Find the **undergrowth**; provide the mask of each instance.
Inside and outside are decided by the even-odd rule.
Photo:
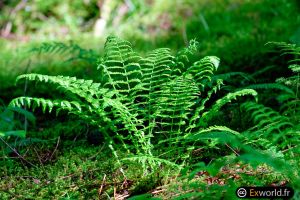
[[[129,42],[116,37],[110,36],[105,43],[104,56],[98,59],[92,51],[85,50],[75,45],[65,45],[60,43],[46,44],[36,49],[40,52],[59,52],[78,51],[82,58],[92,63],[98,62],[97,80],[63,76],[55,76],[32,73],[18,76],[17,83],[26,82],[30,91],[33,86],[30,82],[35,82],[38,90],[44,85],[54,88],[57,93],[53,98],[21,96],[12,100],[7,108],[24,108],[43,113],[50,112],[64,115],[69,114],[72,120],[78,119],[78,130],[83,124],[88,127],[93,127],[93,140],[103,140],[103,146],[97,153],[106,152],[109,172],[100,175],[85,169],[81,172],[87,163],[75,162],[74,171],[70,171],[70,177],[77,177],[78,182],[70,188],[59,188],[66,192],[57,194],[59,197],[79,198],[80,192],[101,198],[117,197],[122,198],[137,195],[141,198],[160,197],[166,199],[194,199],[213,196],[217,199],[223,198],[230,199],[234,198],[236,188],[240,186],[253,186],[284,185],[291,186],[299,196],[300,187],[299,158],[299,84],[299,47],[280,43],[272,43],[278,48],[292,56],[290,69],[294,73],[289,77],[277,79],[276,83],[260,83],[255,74],[236,72],[216,75],[220,62],[219,58],[211,55],[195,61],[198,43],[192,39],[189,46],[173,55],[170,49],[164,48],[153,50],[143,57],[133,50]],[[264,105],[264,95],[260,93],[261,89],[268,90],[279,90],[280,94],[276,98],[280,107],[275,109]],[[58,184],[59,175],[51,176],[51,168],[44,169],[46,185],[53,183]],[[100,164],[96,154],[90,167],[98,170]],[[69,155],[86,157],[89,152],[73,152]],[[242,79],[238,85],[230,84],[230,79],[237,80],[236,76]],[[239,122],[229,123],[224,116],[231,116],[232,121],[239,117]],[[91,183],[84,178],[90,175],[96,181]],[[55,165],[61,161],[50,159]],[[84,186],[77,188],[81,181],[84,181]],[[47,195],[57,193],[49,189]],[[39,178],[32,181],[41,183]],[[69,170],[69,166],[64,166],[64,170]],[[75,136],[73,145],[77,145]],[[32,198],[32,192],[26,198]],[[96,193],[95,184],[99,187]]]

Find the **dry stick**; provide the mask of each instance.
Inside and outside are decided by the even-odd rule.
[[[117,196],[116,189],[116,185],[114,183],[114,197],[116,200],[116,194]]]
[[[0,157],[0,159],[16,159],[16,157],[11,157],[3,156],[5,157]]]
[[[24,158],[29,151],[29,148],[27,148],[25,152],[24,154],[23,152],[23,156]]]
[[[103,180],[101,185],[98,191],[98,192],[99,200],[102,193],[103,188],[106,178],[106,174],[104,174]]]
[[[291,147],[287,149],[280,151],[283,153],[284,153],[294,148],[298,147],[298,145]]]
[[[51,160],[54,154],[58,147],[60,140],[60,136],[59,136],[57,141],[56,146],[54,150],[51,155],[49,160]]]
[[[102,151],[104,147],[106,144],[104,143],[98,152],[99,153],[97,153],[94,155],[86,159],[88,160],[92,159],[96,157],[101,153],[102,153]]]
[[[162,190],[156,190],[150,193],[153,194],[157,194],[168,190],[164,189],[160,189]]]
[[[34,148],[33,148],[36,154],[41,165],[43,166],[43,163],[36,149]]]
[[[63,180],[74,176],[75,176],[79,175],[77,174],[73,173],[75,174],[70,174],[66,176],[60,177],[58,178]]]
[[[230,149],[238,156],[240,156],[240,154],[238,153],[231,147],[226,143],[224,144]]]
[[[6,144],[19,158],[23,161],[24,161],[34,167],[38,167],[37,166],[33,164],[29,161],[28,161],[21,155],[15,150],[17,149],[15,149],[8,144],[1,136],[0,138],[4,144]]]
[[[25,158],[27,153],[28,153],[30,149],[28,147],[24,153],[23,153],[22,157]],[[23,165],[24,165],[23,160],[21,160]],[[15,143],[15,145],[16,145],[16,144]],[[17,150],[16,149],[16,151],[17,151]],[[18,158],[19,158],[19,157],[18,156]]]

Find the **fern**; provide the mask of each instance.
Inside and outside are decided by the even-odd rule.
[[[300,57],[300,47],[295,44],[290,44],[283,42],[271,42],[267,43],[271,48],[275,49],[276,52],[279,51],[281,56],[286,55],[290,55],[294,57],[287,62],[290,63],[296,64],[300,62],[299,55]]]
[[[181,50],[177,53],[175,58],[175,62],[171,69],[173,74],[179,75],[185,72],[187,72],[186,71],[192,63],[193,62],[193,58],[197,52],[197,50],[199,46],[199,42],[195,41],[197,40],[192,40],[189,42],[189,46]]]
[[[31,54],[32,53],[36,53],[40,55],[42,54],[59,55],[64,55],[64,57],[69,56],[69,58],[65,60],[67,61],[71,61],[79,59],[84,60],[90,63],[95,63],[97,60],[97,53],[90,49],[85,49],[74,43],[70,42],[70,44],[66,44],[61,42],[45,42],[40,45],[40,46],[30,49]]]
[[[215,115],[225,104],[229,103],[233,100],[236,100],[237,98],[238,97],[248,95],[254,96],[256,99],[257,101],[257,93],[255,90],[249,89],[244,89],[231,93],[229,93],[224,97],[216,101],[216,102],[207,112],[203,113],[203,117],[200,121],[199,124],[206,124],[206,121],[210,120],[211,118],[215,116]]]
[[[164,164],[166,165],[180,170],[183,167],[177,164],[164,159],[159,158],[155,157],[145,156],[133,156],[131,157],[130,157],[122,159],[124,161],[130,161],[137,162],[135,161],[142,163],[142,164],[145,168],[147,162],[152,163],[157,166],[162,165],[160,164]]]
[[[126,41],[113,37],[109,37],[105,45],[105,51],[104,62],[98,67],[100,68],[102,67],[105,73],[105,79],[108,80],[104,86],[111,87],[115,90],[121,93],[129,94],[134,88],[137,84],[141,82],[140,77],[141,79],[141,68],[139,62],[140,58],[136,53],[132,51],[130,43]]]
[[[26,127],[25,130],[15,130],[18,129],[22,129],[24,128],[19,121],[16,120],[16,118],[15,114],[20,114],[23,116],[30,122],[34,125],[35,123],[35,118],[33,114],[24,109],[19,108],[10,106],[6,107],[1,105],[0,108],[0,137],[19,136],[17,137],[25,138],[26,134]]]
[[[227,73],[214,75],[213,80],[221,79],[224,80],[230,80],[235,76],[239,76],[245,79],[245,80],[249,80],[254,81],[254,80],[251,75],[248,74],[243,72],[229,72]]]
[[[299,138],[299,132],[297,135],[297,126],[287,117],[281,115],[277,112],[270,108],[266,107],[263,105],[252,102],[246,102],[241,105],[241,107],[249,116],[253,121],[255,125],[244,133],[245,135],[249,135],[249,141],[255,141],[262,138],[268,139],[271,142],[267,145],[271,146],[275,145],[282,148],[286,148],[288,144],[289,145],[295,145],[295,143]]]
[[[196,62],[187,70],[188,75],[189,74],[191,74],[197,83],[199,88],[203,91],[204,90],[207,83],[211,81],[215,71],[217,70],[220,62],[219,58],[212,56],[208,56]]]
[[[274,89],[281,90],[287,93],[294,95],[294,91],[291,89],[290,88],[278,83],[264,83],[260,84],[256,84],[250,85],[244,88],[256,89],[254,90],[263,89]]]
[[[140,156],[152,156],[152,151],[157,141],[164,139],[174,139],[178,141],[187,133],[191,134],[212,132],[216,129],[206,129],[206,122],[212,119],[221,107],[240,96],[250,95],[255,97],[257,93],[250,89],[245,89],[231,93],[216,101],[212,107],[208,108],[206,104],[217,91],[221,89],[223,83],[221,79],[214,80],[213,76],[219,65],[219,57],[209,56],[192,63],[189,57],[194,53],[196,46],[192,42],[189,48],[172,57],[170,50],[166,48],[157,49],[151,52],[144,58],[134,52],[129,42],[112,36],[107,39],[104,49],[105,53],[98,67],[103,75],[101,83],[96,83],[92,80],[77,79],[76,77],[54,76],[35,74],[22,75],[17,78],[17,82],[24,80],[39,82],[52,85],[64,94],[64,99],[57,99],[53,100],[34,97],[18,97],[11,102],[11,106],[26,106],[33,109],[40,106],[44,112],[56,110],[57,114],[61,111],[76,115],[88,123],[98,126],[109,141],[120,140],[127,151],[131,153],[132,149],[126,144],[128,140],[133,144],[134,152]],[[223,127],[219,131],[235,133]],[[56,51],[50,47],[49,51]]]
[[[283,55],[288,55],[292,57],[288,62],[290,64],[288,68],[292,71],[293,75],[289,77],[283,77],[276,80],[277,83],[283,84],[291,90],[294,92],[292,93],[279,95],[277,98],[282,105],[280,109],[284,115],[288,116],[292,121],[296,123],[300,123],[300,103],[299,98],[300,76],[300,59],[299,61],[300,53],[300,48],[294,44],[281,43],[275,42],[271,42],[273,43],[269,43],[269,45],[277,50],[281,53],[281,57]]]

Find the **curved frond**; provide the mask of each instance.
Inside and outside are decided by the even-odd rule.
[[[216,113],[226,104],[231,102],[232,100],[236,100],[237,98],[237,97],[249,95],[254,97],[257,98],[257,93],[255,90],[251,89],[244,89],[231,93],[229,93],[224,97],[216,101],[216,102],[207,112],[203,113],[202,117],[200,120],[200,124],[211,119],[215,114]]]
[[[207,83],[212,81],[212,76],[213,76],[215,71],[217,70],[219,66],[220,60],[218,57],[212,56],[207,56],[205,57],[199,61],[195,62],[191,67],[189,67],[186,73],[192,75],[198,85],[199,88],[203,91]]]
[[[141,57],[136,53],[132,49],[130,43],[124,40],[120,39],[116,37],[109,37],[105,45],[105,54],[103,63],[99,66],[103,69],[105,78],[108,82],[104,86],[110,88],[114,88],[114,90],[122,94],[127,94],[131,92],[135,86],[141,83],[141,79],[142,75],[140,64]]]
[[[294,94],[294,91],[291,89],[281,84],[277,83],[264,83],[260,84],[256,84],[250,85],[244,88],[251,89],[256,89],[254,90],[263,89],[276,89],[284,91],[291,94]]]
[[[52,112],[53,108],[57,108],[68,111],[69,112],[78,112],[82,111],[82,107],[78,102],[72,101],[71,102],[64,100],[53,100],[41,98],[25,97],[19,97],[14,99],[10,102],[9,106],[15,107],[19,107],[26,106],[29,108],[32,108],[33,110],[38,107],[41,107],[44,114],[48,109],[48,112]]]

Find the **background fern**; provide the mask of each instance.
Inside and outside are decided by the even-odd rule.
[[[69,44],[68,44],[61,42],[46,42],[42,43],[38,46],[34,47],[29,50],[30,53],[36,53],[39,55],[43,54],[54,55],[63,55],[65,60],[63,61],[68,62],[76,60],[83,60],[89,63],[94,64],[97,62],[97,54],[94,50],[90,49],[86,49],[76,44],[71,41]]]

